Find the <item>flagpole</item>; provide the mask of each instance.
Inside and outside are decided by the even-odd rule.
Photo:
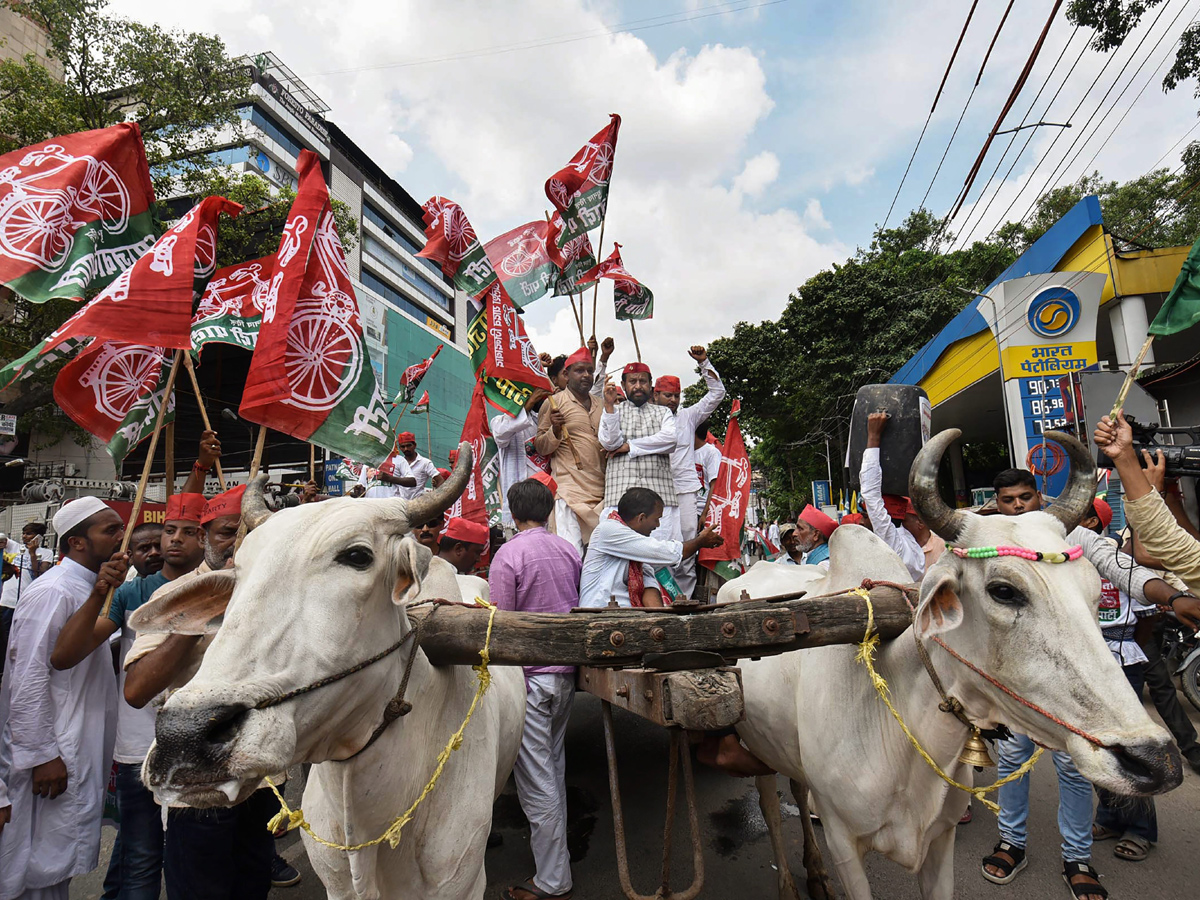
[[[160,434],[163,429],[165,415],[174,387],[175,382],[185,351],[177,349],[175,360],[167,379],[163,396],[157,416],[131,512],[119,550],[120,554],[127,552],[130,545],[135,522],[140,514]],[[110,587],[98,618],[107,618],[111,606],[115,587]]]
[[[198,382],[190,352],[185,351],[183,359],[185,367],[189,375],[201,416],[203,426],[206,431],[213,431],[206,407]],[[220,489],[223,493],[227,488],[219,458],[215,464],[216,471]]]
[[[629,319],[638,362],[642,362],[642,358],[634,321],[635,320]]]
[[[309,443],[310,456],[309,463],[309,469],[310,481],[315,481],[315,444]]]
[[[599,279],[597,279],[593,293],[593,309],[592,332],[594,336],[596,331],[597,307],[598,297]],[[602,254],[604,231],[606,221],[606,217],[602,221],[598,242],[596,258],[598,262],[603,260],[603,252]]]
[[[258,474],[265,448],[265,440],[268,429],[264,424],[260,426],[249,468],[248,483],[252,481]],[[244,517],[240,520],[237,533],[235,537],[234,552],[239,550],[248,532],[247,524]]]
[[[1146,339],[1136,359],[1127,374],[1110,413],[1110,419],[1115,421],[1118,413],[1124,405],[1129,390],[1150,348],[1156,335],[1150,334]]]
[[[427,423],[427,450],[428,456],[431,460],[433,457],[431,443],[431,435],[430,412],[428,404],[425,412]]]
[[[174,452],[175,434],[175,425],[173,421],[165,425],[165,496],[168,500],[174,493],[175,483],[175,456]]]
[[[581,346],[586,344],[583,325],[583,317],[585,313],[581,311],[584,304],[582,292],[580,295],[580,309],[576,308],[575,298],[574,294],[569,292],[568,296],[571,304],[573,315],[579,331]],[[551,232],[552,217],[549,211],[544,210],[547,224],[547,241],[552,240],[553,236]]]

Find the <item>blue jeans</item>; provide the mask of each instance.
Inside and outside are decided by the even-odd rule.
[[[280,808],[271,791],[262,789],[237,806],[202,809],[181,808],[169,810],[165,845],[164,870],[168,900],[264,900],[271,888],[271,865],[275,855],[274,840],[266,825]]]
[[[1062,841],[1062,857],[1064,861],[1090,863],[1092,839],[1092,785],[1078,773],[1068,753],[1051,751],[1059,780],[1059,800],[1058,823]],[[1000,788],[998,798],[1000,807],[999,830],[1002,839],[1017,847],[1026,848],[1029,807],[1029,774]],[[1010,739],[996,742],[999,755],[998,774],[1002,778],[1012,773],[1033,755],[1036,745],[1025,735],[1015,735]]]
[[[1096,824],[1123,834],[1134,834],[1152,842],[1158,841],[1156,808],[1152,797],[1133,797],[1121,795],[1096,787],[1099,802],[1095,818]],[[1146,664],[1138,663],[1122,667],[1128,681],[1140,697],[1144,682]]]
[[[120,819],[118,831],[104,884],[103,900],[156,900],[160,896],[164,840],[160,807],[140,779],[141,764],[118,763],[116,780],[117,802]]]

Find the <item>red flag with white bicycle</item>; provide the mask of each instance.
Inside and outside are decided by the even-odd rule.
[[[298,163],[300,187],[286,223],[274,269],[240,410],[242,417],[357,460],[378,464],[391,450],[390,423],[369,358],[357,303],[317,155],[303,150]]]
[[[737,417],[740,412],[740,400],[733,400],[718,476],[714,483],[707,516],[703,524],[719,531],[725,541],[721,547],[701,549],[698,557],[701,564],[722,574],[736,575],[741,572],[730,572],[721,563],[736,561],[741,557],[740,538],[749,503],[751,480],[751,469]]]
[[[191,342],[193,354],[198,358],[204,346],[210,343],[223,343],[251,351],[255,349],[264,311],[270,292],[270,284],[274,269],[274,257],[265,257],[218,269],[207,284],[191,323]]]
[[[545,194],[562,216],[563,227],[558,240],[560,246],[600,226],[606,211],[610,180],[621,119],[618,114],[611,114],[609,123],[578,151],[568,164],[549,178],[545,185]]]
[[[156,233],[151,211],[155,198],[138,124],[122,123],[111,127],[53,138],[0,156],[0,282],[27,299],[40,304],[54,298],[81,299],[110,283],[154,245]]]
[[[400,391],[390,405],[394,407],[402,403],[411,403],[421,382],[431,366],[434,360],[443,348],[444,344],[439,344],[428,358],[405,369],[400,378]]]
[[[506,290],[518,308],[523,308],[552,290],[555,285],[559,267],[550,253],[558,229],[551,221],[539,220],[520,226],[488,242],[485,246],[485,250]],[[561,217],[556,221],[561,225]]]
[[[482,345],[472,347],[472,363],[478,361],[477,378],[483,381],[486,403],[510,416],[517,416],[534,389],[554,390],[537,353],[525,330],[524,325],[502,283],[496,280],[485,292],[472,299],[472,304],[482,303],[482,312],[472,320],[482,319],[472,334],[482,334]]]
[[[603,277],[614,281],[614,295],[615,315],[618,320],[645,320],[653,317],[653,293],[630,274],[623,264],[620,254],[621,244],[614,244],[614,249],[609,257],[579,277],[576,288],[582,290],[595,284]]]
[[[458,204],[441,196],[433,196],[423,205],[426,246],[415,255],[434,261],[442,268],[443,274],[454,282],[455,287],[474,297],[496,280],[497,274],[475,230]]]

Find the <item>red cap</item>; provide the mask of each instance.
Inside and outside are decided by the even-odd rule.
[[[650,369],[648,365],[640,362],[631,362],[626,365],[623,370],[623,375],[642,373],[650,374]]]
[[[201,524],[207,524],[217,518],[228,516],[240,516],[243,495],[246,488],[245,483],[215,496],[205,504],[200,520]]]
[[[399,434],[396,439],[397,446],[406,443],[415,443],[416,441],[415,435],[411,432],[406,431]]]
[[[818,531],[828,540],[838,526],[837,522],[809,503],[800,514],[799,519],[807,523]]]
[[[489,540],[489,530],[487,526],[462,518],[451,518],[441,532],[441,537],[473,544],[486,545]]]
[[[839,525],[862,525],[865,520],[863,515],[856,513],[851,513],[842,517]]]
[[[205,499],[203,495],[198,493],[182,493],[172,495],[167,501],[164,521],[183,521],[200,523],[205,506]]]
[[[563,368],[566,369],[577,363],[593,363],[594,361],[590,350],[586,347],[582,347],[565,359]]]
[[[437,470],[443,479],[449,478],[452,473],[450,469],[438,467]]]
[[[676,376],[661,376],[655,381],[654,388],[655,391],[681,393],[681,384],[680,379]]]
[[[449,451],[448,456],[449,461],[452,466],[456,465],[459,453],[458,449],[456,448]]]
[[[1096,497],[1093,501],[1093,505],[1099,518],[1103,530],[1107,530],[1113,519],[1113,512],[1111,506],[1106,500]]]
[[[904,496],[891,494],[885,494],[881,497],[890,517],[894,519],[903,519],[907,515],[911,513],[915,514],[916,510],[909,498]]]
[[[544,471],[539,471],[530,477],[543,484],[555,495],[557,494],[557,483],[553,477],[548,473]]]

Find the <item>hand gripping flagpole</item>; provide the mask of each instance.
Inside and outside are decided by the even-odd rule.
[[[1155,337],[1156,336],[1149,333],[1139,353],[1128,372],[1115,401],[1109,416],[1111,420],[1115,421],[1119,412],[1123,407],[1129,390],[1134,381]]]
[[[184,364],[189,376],[199,408],[203,426],[206,431],[213,431],[207,412],[205,402],[199,386],[190,352],[182,351]],[[218,459],[215,464],[218,481],[222,492],[227,489],[220,461]]]
[[[176,378],[187,352],[181,349],[176,351],[176,355],[166,383],[162,401],[157,416],[131,512],[119,550],[120,554],[128,551],[134,527],[142,508],[144,497],[155,455],[160,434],[162,430],[166,411],[173,391]],[[111,607],[115,586],[110,586],[103,605],[99,618],[107,618]]]

